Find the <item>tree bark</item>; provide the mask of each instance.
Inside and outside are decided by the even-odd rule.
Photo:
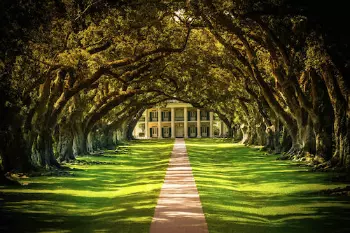
[[[59,164],[54,156],[53,149],[53,145],[51,132],[48,130],[43,130],[37,135],[36,139],[33,144],[32,149],[32,158],[35,165],[42,167],[48,168],[53,167],[60,168]]]
[[[250,126],[246,124],[241,124],[240,129],[242,133],[242,140],[240,142],[241,144],[245,144],[249,142],[248,141],[250,137]]]
[[[350,166],[350,131],[349,133],[350,125],[350,119],[349,115],[350,110],[347,105],[346,100],[342,94],[336,80],[338,78],[332,72],[332,68],[328,65],[324,65],[322,68],[322,76],[326,85],[329,97],[332,104],[334,115],[334,133],[335,147],[335,151],[332,158],[332,163],[339,166],[349,168]]]
[[[12,130],[8,130],[2,137],[2,140],[7,140],[0,144],[2,144],[0,152],[1,157],[2,161],[2,165],[4,173],[9,172],[17,171],[18,172],[28,172],[34,168],[32,162],[31,163],[30,151],[28,143],[23,137],[23,135],[19,125],[13,125]]]
[[[266,145],[267,137],[266,130],[266,126],[262,123],[261,123],[255,127],[256,135],[256,144],[259,145],[263,146]]]
[[[240,125],[235,124],[232,128],[232,136],[235,142],[240,142],[242,140],[243,136],[242,132],[240,128]]]
[[[87,145],[87,138],[88,136],[83,129],[81,124],[77,123],[74,128],[75,128],[73,132],[73,152],[74,156],[80,155],[84,155],[88,154]]]
[[[70,124],[68,123],[61,123],[59,129],[59,133],[57,147],[58,157],[59,155],[58,161],[61,162],[65,161],[68,162],[76,159],[73,153],[73,134],[71,128],[66,124]]]
[[[86,144],[87,150],[88,153],[92,153],[100,149],[100,141],[99,141],[97,133],[93,130],[88,133]]]
[[[275,126],[274,126],[270,125],[272,126],[266,127],[265,133],[266,131],[266,139],[264,147],[265,150],[272,151],[276,150],[275,144],[274,142]]]

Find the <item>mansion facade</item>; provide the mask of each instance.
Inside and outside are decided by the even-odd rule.
[[[227,127],[214,113],[195,108],[190,104],[177,101],[167,101],[163,107],[156,107],[145,110],[145,111],[137,123],[132,134],[136,138],[144,139],[153,138],[192,138],[215,137],[219,137],[225,135],[227,132]]]

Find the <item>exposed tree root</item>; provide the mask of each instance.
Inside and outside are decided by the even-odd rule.
[[[67,177],[74,176],[74,174],[68,171],[67,171],[66,167],[62,167],[59,169],[57,169],[43,170],[29,173],[28,176],[32,177],[43,176],[52,176],[63,177]]]
[[[283,154],[279,157],[278,156],[277,160],[288,160],[303,161],[304,153],[304,151],[298,147],[292,147],[289,151]]]
[[[76,161],[73,161],[69,164],[73,164],[88,165],[116,165],[120,163],[115,162],[110,162],[94,161],[78,160],[74,160]]]
[[[11,175],[13,174],[7,173],[5,174],[1,174],[0,177],[0,185],[13,186],[17,186],[22,185]]]
[[[350,196],[350,186],[347,186],[343,188],[340,187],[333,189],[322,190],[320,193],[325,195],[336,196]]]
[[[69,162],[75,161],[75,157],[74,159],[68,158],[59,158],[58,160],[60,164],[71,163]]]

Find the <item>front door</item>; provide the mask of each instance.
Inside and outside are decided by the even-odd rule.
[[[158,128],[156,127],[152,127],[152,136],[153,138],[157,138],[158,136]]]
[[[190,132],[189,133],[190,135],[188,136],[192,137],[196,137],[197,136],[197,132],[196,127],[192,126],[190,128]]]
[[[163,137],[166,138],[170,137],[170,130],[169,129],[171,128],[167,127],[164,127],[163,130]]]
[[[184,127],[183,126],[180,126],[176,127],[176,137],[184,137]]]
[[[201,136],[204,137],[208,137],[208,127],[204,126],[202,126],[201,129]]]

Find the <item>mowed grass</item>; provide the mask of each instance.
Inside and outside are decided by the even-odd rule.
[[[350,199],[346,197],[327,196],[320,194],[320,190],[346,186],[346,184],[330,182],[333,173],[309,172],[308,168],[297,166],[294,162],[276,160],[276,156],[266,155],[256,149],[230,143],[226,143],[221,139],[188,139],[186,143],[192,168],[210,233],[260,233],[264,232],[268,233],[281,232],[285,233],[294,232],[300,233],[343,232],[350,232]]]
[[[80,160],[116,163],[105,165],[101,164],[87,165],[69,165],[73,170],[74,177],[36,177],[19,180],[28,185],[19,187],[1,187],[0,232],[103,232],[138,233],[149,232],[150,225],[163,181],[173,145],[173,140],[145,140],[129,143],[129,152],[125,154],[105,153],[105,157],[90,156],[86,157],[79,157]]]

